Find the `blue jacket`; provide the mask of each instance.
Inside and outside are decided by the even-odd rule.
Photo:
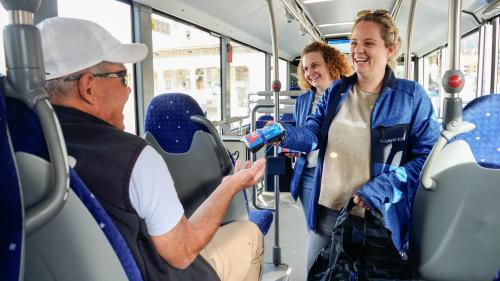
[[[360,188],[357,194],[373,208],[378,210],[383,215],[385,227],[391,231],[393,244],[401,254],[408,253],[409,232],[412,207],[416,190],[419,184],[419,176],[423,165],[439,135],[440,129],[429,98],[422,86],[415,82],[401,79],[396,79],[391,69],[387,67],[381,91],[371,114],[371,179]],[[296,127],[284,124],[286,131],[282,146],[301,151],[308,152],[319,147],[319,153],[317,167],[322,167],[328,139],[328,133],[330,125],[342,103],[352,87],[358,81],[355,74],[336,81],[326,90],[315,112],[308,117],[303,127]],[[312,194],[313,202],[307,219],[309,228],[315,230],[322,169],[316,169]]]
[[[294,116],[294,120],[297,127],[303,126],[306,122],[306,118],[311,114],[311,108],[315,93],[314,89],[310,89],[310,90],[301,95],[296,99]],[[307,158],[304,154],[302,157],[297,157],[295,161],[293,172],[290,183],[290,192],[292,196],[296,201],[301,191],[300,189],[301,185],[301,177],[304,170],[307,164]]]

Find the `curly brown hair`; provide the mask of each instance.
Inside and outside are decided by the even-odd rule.
[[[316,52],[320,53],[325,61],[332,79],[336,80],[340,78],[340,75],[346,76],[351,74],[352,70],[344,56],[336,49],[322,42],[314,42],[307,45],[304,49],[301,56],[303,58],[306,54]],[[301,60],[298,67],[299,81],[298,83],[300,88],[303,90],[308,90],[313,86],[305,79],[305,74]]]

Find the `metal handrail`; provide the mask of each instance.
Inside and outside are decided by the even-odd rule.
[[[69,190],[69,168],[65,143],[59,123],[52,107],[49,102],[47,93],[43,86],[45,73],[43,64],[42,47],[39,31],[33,24],[33,17],[40,4],[40,0],[19,1],[11,0],[2,0],[1,3],[8,12],[9,18],[9,23],[4,30],[4,39],[7,68],[6,90],[7,95],[21,100],[38,114],[51,162],[51,190],[44,199],[25,210],[25,233],[30,236],[56,216],[65,204]]]

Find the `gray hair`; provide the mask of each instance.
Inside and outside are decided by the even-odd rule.
[[[71,81],[64,81],[68,77],[72,77],[81,75],[87,73],[95,73],[99,72],[106,71],[106,67],[108,64],[108,62],[101,62],[101,63],[77,72],[61,77],[45,81],[44,86],[48,93],[50,99],[57,99],[61,100],[70,97],[72,91],[78,84],[79,80]]]

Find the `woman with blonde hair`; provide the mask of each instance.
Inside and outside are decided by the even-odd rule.
[[[396,78],[390,66],[396,59],[400,43],[399,32],[389,12],[382,10],[366,10],[358,13],[351,35],[350,57],[355,71],[354,75],[337,80],[326,90],[315,111],[300,128],[284,124],[286,131],[281,145],[290,149],[301,151],[319,150],[311,197],[311,205],[308,217],[308,226],[311,230],[309,237],[309,257],[317,256],[336,234],[343,235],[347,240],[332,240],[332,257],[325,261],[316,261],[308,277],[315,279],[326,261],[333,280],[350,280],[349,274],[353,274],[361,280],[369,278],[412,279],[411,268],[406,260],[409,249],[409,229],[414,196],[419,183],[420,171],[438,136],[440,130],[430,99],[422,86],[415,82]],[[350,228],[344,228],[346,220]],[[308,268],[313,263],[309,259]],[[343,230],[337,233],[341,225]]]

